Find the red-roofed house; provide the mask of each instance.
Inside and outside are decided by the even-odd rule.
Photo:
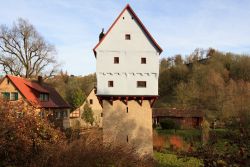
[[[43,117],[50,115],[53,119],[56,125],[62,127],[67,128],[69,123],[67,123],[69,118],[69,110],[70,106],[65,102],[55,89],[44,83],[43,83],[41,78],[37,81],[33,81],[19,77],[10,75],[6,75],[0,82],[0,92],[3,98],[4,98],[11,101],[22,100],[23,100],[29,104],[36,108],[35,112]]]

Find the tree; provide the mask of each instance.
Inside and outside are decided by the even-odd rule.
[[[40,75],[44,75],[47,77],[53,76],[57,71],[58,64],[54,56],[56,52],[55,47],[44,40],[44,38],[36,31],[35,27],[26,20],[19,18],[17,22],[12,27],[8,27],[4,25],[1,25],[0,30],[0,65],[3,69],[6,74],[11,74],[15,75],[24,76],[28,78],[36,77]]]
[[[67,101],[73,108],[74,109],[75,109],[81,106],[83,103],[86,97],[82,90],[79,87],[73,86],[69,88],[68,88],[66,97]]]
[[[89,102],[87,102],[84,107],[84,110],[82,114],[82,117],[86,122],[91,124],[92,126],[94,121],[93,112],[88,103]]]
[[[24,101],[20,101],[11,103],[0,98],[0,146],[0,166],[50,166],[50,159],[57,153],[61,150],[66,143],[66,139],[63,133],[56,129],[54,129],[52,124],[46,119],[41,119],[38,115],[34,114],[36,109],[31,106],[27,105]]]

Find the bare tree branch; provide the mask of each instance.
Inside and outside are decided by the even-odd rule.
[[[56,52],[55,47],[44,40],[42,36],[37,32],[33,25],[32,25],[26,20],[22,19],[18,19],[17,23],[14,23],[13,27],[8,28],[7,26],[1,25],[0,30],[0,64],[6,74],[20,75],[24,76],[28,78],[37,77],[38,75],[51,76],[56,72],[57,72],[58,64],[54,56]]]

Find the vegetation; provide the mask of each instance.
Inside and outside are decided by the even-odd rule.
[[[250,67],[250,58],[246,55],[240,55],[229,53],[223,53],[212,49],[211,48],[203,58],[199,58],[202,51],[197,50],[188,57],[185,61],[181,59],[180,55],[176,56],[172,61],[164,59],[161,60],[160,70],[159,87],[160,98],[154,107],[168,107],[191,108],[199,108],[205,111],[209,120],[215,119],[222,120],[232,117],[237,117],[243,112],[249,112],[250,106],[250,79],[250,73],[248,72]]]
[[[77,108],[81,105],[82,105],[86,98],[86,97],[94,87],[94,86],[96,82],[96,78],[95,74],[91,74],[83,77],[69,76],[66,71],[65,73],[61,71],[59,74],[50,79],[46,80],[49,84],[55,88],[64,99],[65,100],[71,105],[73,110]]]
[[[157,167],[202,167],[203,165],[202,160],[196,159],[198,158],[188,157],[184,158],[180,158],[173,154],[167,153],[163,153],[155,152],[154,155],[155,158],[158,163]]]
[[[24,102],[18,102],[19,104],[7,102],[0,99],[0,162],[0,166],[47,166],[52,157],[56,152],[60,151],[60,146],[65,145],[65,138],[62,132],[53,128],[53,126],[46,120],[39,117],[34,113],[35,109],[24,104]]]
[[[14,75],[25,76],[26,78],[30,78],[35,77],[36,79],[38,75],[43,75],[47,77],[50,77],[56,74],[59,66],[55,57],[55,47],[44,40],[44,38],[36,31],[35,27],[26,20],[20,18],[12,27],[8,27],[4,25],[0,25],[0,65],[3,69],[6,74],[10,74]]]
[[[175,122],[171,119],[166,119],[168,118],[165,119],[161,121],[160,120],[160,125],[162,129],[180,129],[180,126]]]
[[[84,110],[81,117],[88,123],[90,123],[92,126],[94,121],[93,112],[88,103],[89,102],[87,102],[84,107]]]
[[[116,145],[111,145],[107,143],[107,145],[102,145],[102,135],[101,131],[93,132],[72,141],[68,141],[62,132],[54,128],[54,127],[50,122],[45,119],[42,119],[34,113],[35,109],[29,106],[24,102],[20,101],[19,104],[8,102],[0,99],[0,166],[25,167],[41,167],[52,166],[56,167],[71,166],[77,167],[84,166],[96,167],[101,166],[112,166],[121,167],[125,166],[152,167],[154,163],[152,159],[146,159],[138,156],[133,148]]]

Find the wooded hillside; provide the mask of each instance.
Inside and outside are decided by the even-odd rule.
[[[155,106],[156,107],[193,108],[199,108],[205,111],[208,117],[213,118],[222,118],[234,116],[240,116],[238,115],[247,113],[250,109],[250,57],[247,55],[241,55],[230,53],[225,53],[217,51],[213,49],[209,49],[204,57],[200,57],[202,50],[197,50],[184,60],[180,55],[178,55],[172,59],[162,59],[160,63],[159,93],[160,97]]]

